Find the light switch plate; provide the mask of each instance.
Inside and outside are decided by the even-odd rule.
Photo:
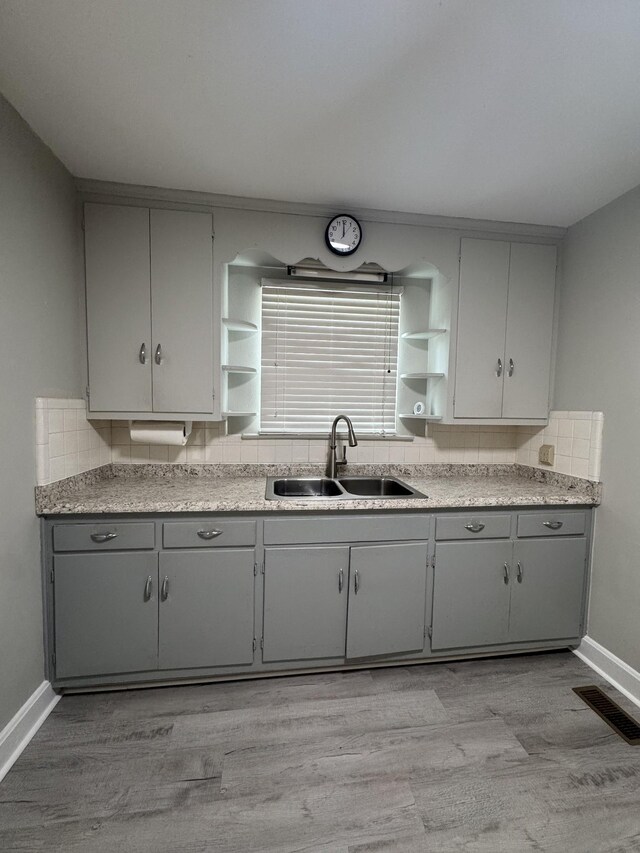
[[[539,463],[547,465],[553,465],[555,456],[555,449],[554,445],[548,444],[543,444],[539,450]]]

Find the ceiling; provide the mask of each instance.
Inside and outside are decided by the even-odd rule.
[[[0,0],[0,89],[74,175],[87,178],[272,199],[328,204],[338,209],[357,207],[567,226],[640,183],[640,2],[633,0],[17,0]]]

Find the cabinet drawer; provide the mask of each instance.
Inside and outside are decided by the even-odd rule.
[[[74,524],[54,524],[53,529],[53,548],[57,551],[131,550],[153,549],[155,544],[155,526],[153,522],[132,522],[116,523],[102,522],[100,523]]]
[[[522,513],[518,514],[517,534],[518,538],[531,537],[574,535],[584,534],[586,526],[585,512],[557,512],[551,511],[543,513]]]
[[[511,514],[494,514],[490,515],[469,515],[439,516],[436,520],[436,540],[458,540],[496,538],[506,538],[510,537],[511,521]]]
[[[254,545],[256,537],[256,521],[242,520],[233,521],[214,519],[204,519],[200,521],[180,522],[164,522],[163,527],[163,547],[168,548],[204,548]]]
[[[430,534],[430,516],[425,514],[390,517],[352,517],[330,518],[322,517],[267,519],[264,524],[264,532],[265,544],[299,544],[369,542],[401,540],[427,540]]]

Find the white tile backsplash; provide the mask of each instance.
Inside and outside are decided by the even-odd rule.
[[[39,397],[35,402],[36,436],[36,481],[38,485],[44,485],[66,477],[75,475],[110,462],[112,457],[111,421],[88,421],[86,415],[86,405],[84,399],[48,398]]]
[[[523,464],[589,479],[599,481],[601,472],[602,436],[604,417],[603,412],[585,411],[554,411],[550,413],[549,425],[542,429],[519,427],[516,461]],[[555,448],[555,460],[553,466],[539,464],[538,451],[541,444],[552,444]]]
[[[127,463],[161,462],[176,463],[314,463],[321,464],[327,459],[327,441],[320,439],[242,439],[238,434],[226,435],[226,423],[195,423],[185,447],[131,443],[128,421],[87,421],[84,399],[36,398],[36,419],[37,484],[45,484],[110,462]],[[356,448],[347,448],[349,461],[361,463],[424,464],[433,463],[519,463],[596,480],[600,478],[603,416],[601,412],[552,411],[548,425],[543,429],[533,426],[464,426],[428,424],[426,436],[405,442],[362,439]],[[554,466],[539,465],[538,450],[543,443],[554,444],[556,453]]]

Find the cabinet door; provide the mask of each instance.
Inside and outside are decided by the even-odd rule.
[[[159,578],[160,590],[159,619],[159,669],[203,667],[249,664],[253,662],[254,612],[254,550],[248,549],[217,549],[209,551],[161,553]]]
[[[506,357],[503,403],[503,418],[547,418],[549,413],[549,397],[556,272],[556,248],[552,246],[513,243],[511,247],[505,359]]]
[[[56,677],[61,678],[152,670],[157,668],[158,599],[157,594],[157,553],[100,553],[63,555],[54,557],[54,592]]]
[[[147,208],[85,204],[85,237],[87,337],[91,411],[146,412],[152,408],[150,290],[149,210]]]
[[[210,214],[170,210],[151,210],[151,262],[153,353],[153,411],[158,412],[178,412],[211,413],[213,408],[213,319],[212,296],[212,218]],[[156,363],[157,346],[161,347],[160,364]]]
[[[422,650],[424,646],[427,555],[427,543],[403,543],[398,544],[352,547],[351,552],[347,645],[347,658],[385,655]]]
[[[546,540],[542,539],[516,542],[514,550],[514,576],[512,584],[509,641],[543,640],[561,638],[573,638],[579,636],[582,622],[585,574],[586,568],[586,538],[560,538]]]
[[[265,550],[263,661],[345,658],[345,649],[349,562],[349,549],[345,547],[322,546],[290,547],[270,547]]]
[[[454,416],[464,418],[498,418],[502,416],[502,407],[510,243],[466,238],[461,241],[460,281],[458,317]],[[503,370],[498,370],[499,359]]]
[[[508,637],[510,589],[513,581],[513,571],[511,566],[512,542],[475,541],[438,544],[436,548],[436,561],[434,573],[432,644],[432,649],[449,649],[491,645],[506,642]],[[509,583],[506,582],[505,563],[509,566]]]

